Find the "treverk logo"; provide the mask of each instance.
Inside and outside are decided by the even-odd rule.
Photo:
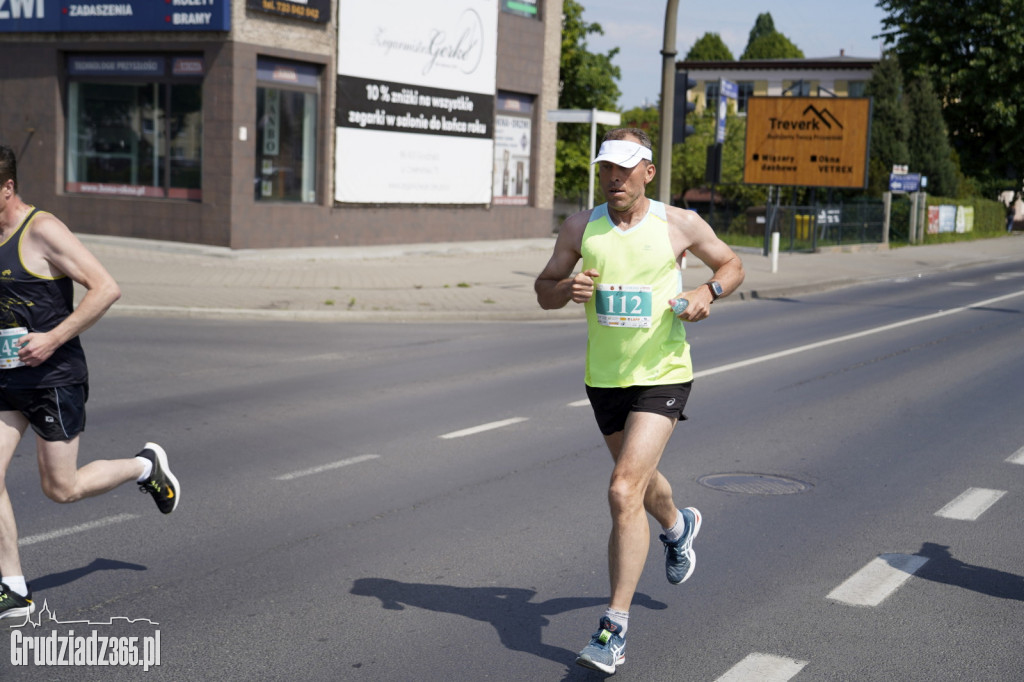
[[[773,117],[769,118],[772,131],[780,130],[787,131],[819,131],[824,127],[830,130],[835,126],[843,130],[843,125],[827,108],[820,110],[813,105],[809,105],[802,113],[803,119],[789,120]],[[808,113],[813,114],[813,118],[808,118]]]
[[[113,617],[105,622],[79,621],[60,621],[44,602],[36,620],[27,615],[23,623],[13,626],[10,636],[10,664],[16,667],[101,667],[140,667],[146,672],[161,663],[160,646],[160,630],[155,628],[159,624],[147,619],[131,619],[124,617]],[[46,634],[40,632],[45,626],[53,626]]]

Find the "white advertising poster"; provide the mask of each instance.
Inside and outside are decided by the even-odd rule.
[[[497,114],[495,121],[495,146],[493,184],[494,204],[515,205],[527,205],[529,200],[529,178],[532,123],[530,118]]]
[[[339,0],[338,18],[339,34],[336,117],[335,200],[344,203],[403,203],[490,204],[494,151],[494,108],[498,6],[493,0],[448,0],[443,3],[425,3],[420,0],[391,0],[385,4]]]

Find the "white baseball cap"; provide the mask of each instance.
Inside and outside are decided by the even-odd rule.
[[[636,142],[629,140],[607,140],[601,144],[598,155],[592,163],[598,163],[602,161],[607,161],[619,166],[630,168],[634,167],[642,160],[653,161],[652,150]]]

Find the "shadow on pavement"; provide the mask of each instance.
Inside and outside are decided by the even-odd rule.
[[[407,583],[382,578],[361,578],[354,581],[351,594],[378,598],[383,608],[389,610],[404,610],[405,606],[412,606],[432,611],[455,614],[491,624],[497,632],[502,643],[509,649],[531,654],[573,667],[577,652],[543,643],[541,630],[550,622],[547,617],[578,609],[607,605],[607,597],[567,597],[551,599],[543,602],[531,602],[537,592],[529,589],[502,587],[461,587],[433,584]],[[633,605],[658,611],[668,606],[638,592]],[[580,648],[584,645],[591,632],[588,630],[580,636]]]
[[[930,560],[915,573],[915,577],[955,586],[997,598],[1024,601],[1024,577],[1005,572],[964,563],[951,555],[948,546],[926,542],[917,554]]]

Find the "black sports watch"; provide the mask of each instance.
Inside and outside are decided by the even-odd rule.
[[[716,300],[723,295],[724,292],[722,287],[719,282],[715,281],[710,281],[705,283],[709,288],[712,294],[712,302]]]

